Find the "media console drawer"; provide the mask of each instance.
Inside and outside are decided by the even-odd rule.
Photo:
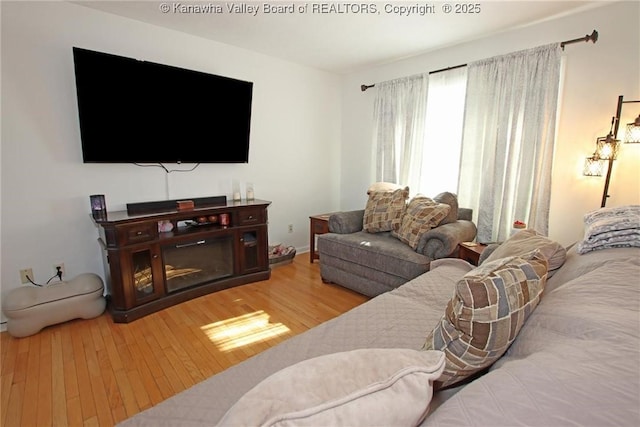
[[[126,245],[144,242],[153,240],[158,237],[158,230],[157,223],[151,223],[145,222],[119,228],[118,232],[120,245]]]
[[[264,215],[263,216],[264,209],[256,208],[250,209],[245,209],[239,212],[238,213],[238,217],[239,225],[252,225],[261,223],[265,222]]]

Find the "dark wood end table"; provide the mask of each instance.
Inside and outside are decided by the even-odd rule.
[[[478,265],[478,261],[480,256],[484,250],[488,246],[480,243],[472,242],[461,242],[458,247],[458,258],[462,259],[474,265]]]
[[[329,232],[329,224],[328,226],[329,217],[334,213],[325,213],[327,214],[322,214],[310,216],[310,263],[314,263],[314,260],[319,259],[319,255],[316,251],[315,237],[320,234],[324,234]]]

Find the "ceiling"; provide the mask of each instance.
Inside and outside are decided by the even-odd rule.
[[[344,73],[389,62],[520,27],[533,23],[576,12],[600,3],[575,0],[565,1],[505,1],[487,0],[476,2],[480,10],[475,13],[445,13],[444,8],[456,6],[452,1],[423,2],[419,1],[319,2],[312,1],[280,2],[256,1],[167,1],[78,1],[74,3],[151,24],[202,37],[307,66],[336,73]],[[273,6],[280,5],[284,10],[265,10],[265,4]],[[401,6],[415,8],[403,10]],[[230,12],[230,7],[240,8]]]

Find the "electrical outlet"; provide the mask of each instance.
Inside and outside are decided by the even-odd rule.
[[[34,280],[34,278],[32,268],[21,269],[20,272],[21,284],[26,284],[30,283],[29,279]],[[29,278],[27,278],[28,275]]]
[[[53,267],[54,274],[58,275],[58,267],[60,268],[61,274],[63,278],[65,275],[65,270],[64,263],[56,263],[58,264],[54,264]]]
[[[293,224],[289,224],[288,227],[288,231],[289,233],[293,233]]]

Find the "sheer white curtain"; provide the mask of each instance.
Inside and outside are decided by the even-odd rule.
[[[463,67],[455,69],[429,74],[427,106],[426,110],[425,131],[421,173],[416,191],[431,197],[445,191],[456,192],[458,187],[460,161],[467,76],[467,67]]]
[[[413,193],[417,187],[421,164],[424,129],[424,120],[428,87],[428,74],[413,76],[376,84],[376,96],[374,104],[374,123],[373,136],[376,149],[376,180],[396,183],[409,186]]]
[[[502,241],[509,237],[514,220],[524,220],[528,226],[546,235],[548,231],[548,221],[557,101],[560,75],[560,44],[553,44],[469,64],[461,165],[461,173],[458,193],[460,206],[473,207],[478,231],[477,241],[484,242]]]

